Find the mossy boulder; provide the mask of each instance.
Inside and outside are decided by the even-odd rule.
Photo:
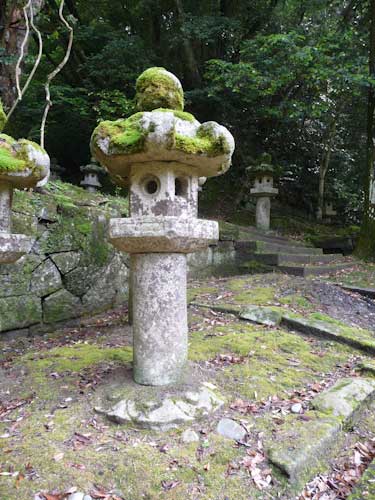
[[[184,98],[182,86],[178,78],[173,74],[169,72],[164,68],[160,67],[152,67],[143,72],[138,78],[136,84],[136,105],[138,110],[143,111],[151,111],[157,108],[167,108],[182,111],[184,107]]]

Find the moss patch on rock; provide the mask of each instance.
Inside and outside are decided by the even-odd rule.
[[[182,87],[178,79],[164,68],[160,67],[155,67],[145,70],[138,78],[136,84],[136,105],[138,110],[143,111],[151,111],[160,108],[166,108],[183,111],[184,105],[184,99]]]

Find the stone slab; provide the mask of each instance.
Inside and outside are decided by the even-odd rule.
[[[193,307],[195,307],[209,309],[220,312],[224,313],[233,314],[237,316],[239,314],[240,310],[240,306],[236,305],[232,305],[230,304],[226,305],[204,304],[195,302],[191,302],[189,305]]]
[[[51,259],[54,263],[60,272],[60,273],[64,275],[71,271],[77,267],[81,258],[81,252],[76,252],[71,251],[69,252],[62,252],[49,255]]]
[[[335,446],[339,444],[340,438],[341,423],[338,418],[331,417],[321,418],[315,418],[309,421],[297,420],[294,415],[292,419],[287,421],[278,430],[265,444],[265,448],[270,461],[287,476],[289,481],[294,488],[298,489],[315,474],[322,471],[327,464],[330,454]]]
[[[82,309],[82,305],[80,299],[76,297],[66,290],[60,290],[46,297],[43,303],[43,319],[46,324],[51,324],[66,320],[80,316]]]
[[[130,253],[146,253],[150,252],[165,253],[189,253],[206,247],[217,242],[219,236],[218,223],[214,221],[177,217],[169,216],[171,217],[140,217],[113,219],[110,220],[109,237],[112,244],[117,248],[122,251]]]
[[[354,418],[366,400],[373,398],[375,394],[375,380],[360,378],[346,378],[338,381],[329,389],[325,391],[313,399],[312,403],[312,407],[318,411],[327,412],[346,421]]]
[[[129,272],[127,267],[122,261],[119,255],[115,255],[108,266],[99,273],[97,273],[94,281],[82,298],[82,304],[85,310],[92,313],[102,311],[111,307],[114,307],[116,303],[124,302],[124,299],[128,292],[128,276]]]
[[[369,297],[370,298],[375,298],[375,288],[367,288],[355,286],[344,285],[338,284],[338,286],[339,286],[345,290],[352,292],[357,293],[363,296]]]
[[[365,352],[375,354],[375,339],[365,336],[359,330],[357,335],[348,333],[344,329],[337,325],[319,320],[312,320],[307,318],[295,317],[288,315],[283,315],[282,324],[288,328],[294,329],[302,333],[334,340],[349,345]]]
[[[44,261],[33,271],[31,279],[31,292],[36,294],[37,296],[42,297],[49,295],[55,292],[63,287],[61,276],[57,268],[53,262],[48,258]]]
[[[15,262],[24,255],[30,252],[31,248],[33,244],[34,240],[28,236],[20,234],[14,234],[0,233],[0,264],[11,264]]]
[[[24,295],[20,296],[0,299],[0,331],[18,330],[26,328],[29,326],[40,322],[42,318],[41,299],[38,297],[31,295]]]
[[[315,410],[308,413],[308,420],[303,420],[295,415],[290,415],[283,424],[279,427],[274,435],[266,441],[266,450],[270,461],[282,471],[288,478],[293,487],[300,487],[317,473],[321,473],[327,465],[330,458],[343,441],[345,436],[341,430],[352,423],[366,404],[373,396],[375,392],[375,380],[360,378],[346,378],[338,381],[334,386],[315,397],[311,403],[311,407]]]
[[[248,306],[240,311],[239,318],[245,320],[268,326],[272,327],[279,325],[282,319],[281,313],[268,307],[252,306]]]
[[[203,383],[197,390],[185,390],[178,393],[170,394],[166,393],[161,399],[155,398],[146,395],[137,399],[122,399],[109,409],[105,409],[96,406],[95,411],[106,416],[109,420],[119,424],[129,424],[144,428],[164,431],[194,421],[218,410],[224,403],[215,390],[215,386],[209,383]],[[139,388],[138,393],[143,389]]]

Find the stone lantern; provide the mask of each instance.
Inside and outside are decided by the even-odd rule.
[[[267,231],[271,228],[270,226],[271,198],[278,194],[278,189],[273,187],[274,177],[274,168],[271,163],[272,159],[270,155],[265,152],[256,163],[254,166],[249,167],[248,171],[250,171],[254,179],[254,185],[250,192],[250,193],[257,198],[256,209],[256,228]]]
[[[84,186],[88,192],[95,193],[98,189],[102,187],[99,181],[99,174],[103,174],[105,172],[103,168],[95,161],[95,158],[91,158],[91,163],[87,165],[79,167],[81,171],[84,175],[84,179],[80,183],[80,185]]]
[[[158,386],[178,382],[187,361],[187,300],[186,295],[187,259],[186,254],[200,250],[218,241],[218,222],[197,219],[199,178],[221,175],[230,167],[234,144],[233,138],[227,129],[214,122],[200,123],[190,114],[183,111],[183,91],[179,80],[163,68],[149,68],[138,78],[136,88],[136,101],[139,112],[126,119],[102,122],[94,131],[91,144],[93,154],[107,169],[114,180],[121,185],[128,185],[130,194],[130,218],[119,218],[110,220],[109,239],[115,247],[131,254],[131,274],[134,358],[133,363],[133,377],[138,384]]]
[[[326,202],[325,205],[325,214],[327,218],[333,217],[337,215],[337,211],[334,208],[333,202]]]
[[[23,139],[17,141],[8,135],[0,133],[0,264],[15,263],[21,256],[30,251],[33,241],[31,237],[21,234],[11,234],[11,219],[12,197],[14,188],[33,188],[39,183],[48,178],[50,161],[47,153],[36,143]],[[0,115],[2,112],[1,102],[0,104]],[[0,116],[0,130],[2,130]]]
[[[65,173],[66,169],[58,164],[56,158],[51,158],[50,173],[51,171],[50,180],[52,181],[61,180],[62,175]]]

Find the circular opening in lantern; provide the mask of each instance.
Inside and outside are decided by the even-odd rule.
[[[143,189],[145,193],[149,195],[153,195],[157,194],[160,188],[160,184],[158,179],[156,177],[152,176],[143,180]]]

